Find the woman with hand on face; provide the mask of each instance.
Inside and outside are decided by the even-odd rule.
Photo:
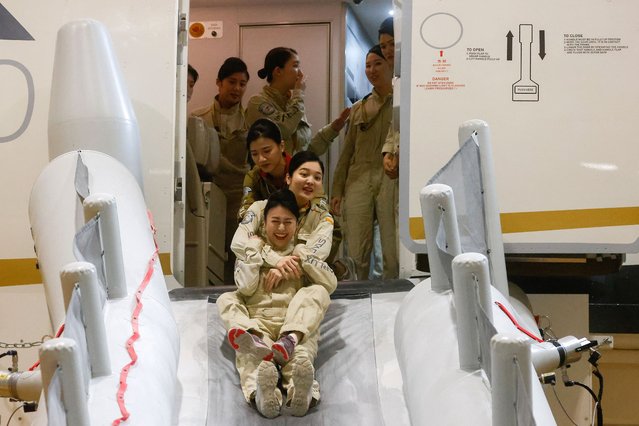
[[[319,155],[325,153],[332,142],[346,122],[351,109],[347,108],[341,112],[339,117],[330,124],[324,127],[313,137],[305,112],[304,93],[306,86],[306,78],[300,67],[300,59],[295,49],[284,47],[276,47],[268,52],[265,58],[264,67],[258,71],[258,76],[268,81],[259,94],[252,96],[249,100],[247,108],[247,120],[250,125],[260,118],[268,118],[277,124],[280,128],[287,152],[293,154],[299,151],[310,150]]]
[[[384,179],[388,180],[384,175],[381,151],[392,119],[392,71],[379,46],[375,45],[366,55],[366,75],[373,88],[372,92],[353,105],[350,124],[345,140],[344,146],[335,171],[331,209],[337,216],[343,211],[345,218],[345,238],[348,243],[349,253],[355,262],[359,279],[367,279],[373,242],[373,230],[375,218],[379,222],[383,259],[383,278],[394,278],[398,277],[397,233],[393,210],[386,207],[392,206],[394,194],[386,190],[391,186],[384,184]]]

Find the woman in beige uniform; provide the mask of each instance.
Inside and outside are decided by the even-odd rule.
[[[265,58],[264,67],[258,71],[258,76],[268,82],[259,94],[252,96],[249,100],[247,107],[247,122],[250,127],[258,118],[268,118],[279,126],[285,145],[286,152],[292,155],[299,151],[310,150],[319,155],[324,154],[339,132],[344,126],[350,111],[349,107],[343,110],[339,117],[330,124],[325,126],[313,137],[310,124],[306,116],[304,100],[304,91],[306,87],[306,79],[300,67],[300,59],[295,49],[284,47],[276,47],[268,52]]]
[[[303,345],[302,358],[308,358],[307,348],[316,348],[316,338],[321,321],[330,303],[330,295],[335,289],[337,282],[329,268],[325,269],[325,260],[331,251],[333,228],[333,220],[325,200],[321,197],[324,168],[318,157],[308,150],[295,154],[291,160],[286,180],[290,190],[294,194],[299,210],[299,217],[296,227],[296,239],[293,253],[296,259],[284,255],[270,244],[264,244],[259,241],[266,241],[265,228],[265,200],[253,203],[244,216],[233,239],[232,248],[237,256],[238,264],[250,264],[252,259],[260,257],[262,263],[260,267],[276,268],[287,279],[301,278],[302,271],[308,274],[318,266],[324,274],[329,274],[332,280],[318,279],[300,288],[295,294],[288,304],[285,321],[279,332],[279,338],[273,345],[277,361],[281,364],[289,365],[289,358],[294,359],[298,344]],[[217,300],[218,309],[223,317],[241,309],[243,302],[237,293],[226,293]],[[303,414],[310,404],[319,400],[319,385],[314,381],[312,386],[302,400],[290,403],[299,408],[292,411]],[[238,267],[235,271],[237,281],[242,278],[243,269]],[[251,334],[250,327],[239,325]],[[237,337],[229,335],[230,342]],[[254,330],[262,337],[264,333]],[[273,415],[277,415],[275,411],[270,411]]]
[[[318,259],[301,261],[299,249],[293,242],[299,213],[295,196],[287,188],[273,193],[268,200],[257,202],[263,204],[265,240],[256,236],[250,243],[256,250],[244,260],[238,260],[235,275],[238,291],[224,294],[217,301],[218,309],[228,331],[229,342],[237,352],[236,363],[244,395],[247,401],[255,406],[260,413],[269,418],[276,417],[284,404],[294,416],[304,416],[314,399],[316,404],[319,399],[319,385],[315,380],[313,364],[318,351],[319,327],[324,311],[315,309],[312,299],[295,297],[303,288],[320,285],[331,293],[335,288],[337,281],[332,271],[325,262]],[[289,274],[288,278],[276,268],[268,265],[261,255],[261,247],[266,243],[281,256],[291,258],[298,269],[296,274]],[[286,404],[278,384],[279,376],[274,360],[280,365],[282,389],[286,392]],[[300,311],[300,306],[294,307],[295,299],[302,303],[304,315],[294,315]],[[290,333],[276,342],[279,336],[286,332]],[[311,331],[307,325],[309,320],[313,322]],[[288,342],[288,338],[294,339],[296,343]]]
[[[368,51],[366,58],[366,75],[374,90],[352,107],[351,118],[344,145],[335,172],[331,205],[332,210],[337,216],[343,211],[345,222],[344,227],[349,253],[355,262],[359,279],[367,279],[373,242],[373,228],[375,219],[379,221],[383,258],[383,278],[396,278],[398,274],[397,238],[395,220],[392,209],[383,208],[393,202],[392,189],[385,181],[381,153],[392,118],[392,70],[382,54],[380,47],[376,45]]]
[[[249,79],[249,75],[246,64],[239,58],[229,57],[219,69],[216,82],[218,89],[218,94],[210,106],[193,111],[192,115],[202,118],[207,125],[215,129],[219,138],[220,146],[219,169],[213,174],[200,165],[199,169],[202,180],[212,180],[224,192],[227,201],[226,212],[226,230],[225,247],[229,256],[225,268],[225,281],[228,285],[232,281],[235,257],[229,248],[237,226],[237,215],[241,202],[244,176],[249,169],[247,161],[246,137],[248,128],[244,109],[241,102]]]

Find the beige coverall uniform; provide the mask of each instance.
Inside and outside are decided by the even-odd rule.
[[[372,93],[352,106],[349,129],[346,135],[344,146],[335,171],[332,195],[336,197],[343,197],[342,205],[345,235],[350,255],[355,262],[359,279],[367,279],[370,265],[370,259],[373,243],[373,227],[375,218],[379,222],[383,257],[383,278],[397,278],[398,271],[397,235],[393,203],[396,198],[396,184],[385,176],[383,169],[382,147],[388,133],[392,115],[392,93],[382,98],[374,89]]]
[[[337,280],[331,269],[320,257],[327,254],[326,245],[330,251],[331,226],[329,217],[314,211],[306,216],[308,225],[316,224],[320,234],[327,235],[328,239],[319,235],[310,237],[306,245],[298,239],[298,243],[284,252],[275,251],[261,238],[246,238],[263,229],[263,211],[266,201],[258,201],[250,208],[232,243],[238,258],[235,271],[237,291],[223,294],[217,301],[218,309],[227,329],[234,327],[257,331],[270,347],[283,333],[297,331],[304,334],[304,338],[297,344],[290,360],[282,369],[282,383],[289,401],[293,395],[295,383],[292,374],[295,365],[306,359],[313,363],[317,353],[319,337],[319,326],[330,303],[330,295],[336,288]],[[290,254],[299,256],[304,275],[301,279],[286,280],[270,293],[264,293],[263,282],[267,272],[280,258]],[[237,353],[236,362],[244,395],[249,403],[256,388],[257,368],[262,361],[251,355],[244,355]],[[320,401],[319,384],[315,380],[312,389],[314,401]],[[297,235],[305,234],[303,224]]]
[[[292,155],[299,151],[309,150],[318,155],[324,154],[338,134],[330,125],[324,126],[313,138],[310,125],[305,114],[304,92],[300,90],[292,90],[290,99],[275,89],[266,84],[259,94],[252,96],[249,100],[247,107],[247,122],[250,127],[258,118],[266,118],[278,124],[284,141],[286,152]]]
[[[196,159],[200,173],[207,180],[211,179],[224,193],[227,199],[225,234],[225,247],[229,248],[237,226],[237,214],[240,209],[244,176],[249,169],[247,162],[246,138],[248,129],[246,121],[245,111],[240,103],[230,108],[224,110],[216,99],[210,106],[196,110],[191,115],[201,117],[208,126],[215,129],[218,135],[220,143],[220,157],[218,170],[214,173],[206,169],[206,165]],[[228,285],[232,281],[235,257],[230,252],[225,267],[225,280]],[[208,158],[208,153],[204,158]]]

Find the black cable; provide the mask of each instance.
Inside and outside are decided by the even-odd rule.
[[[0,354],[0,358],[7,356],[13,356],[17,355],[17,351],[13,350],[10,350],[2,354]]]
[[[9,426],[10,422],[15,414],[18,410],[24,407],[24,404],[15,409],[12,413],[7,422],[6,426]]]
[[[595,367],[595,368],[592,372],[597,378],[599,382],[598,399],[600,403],[601,403],[603,395],[604,383],[603,375],[602,375],[597,367]]]
[[[581,387],[588,391],[592,397],[596,405],[597,421],[597,425],[599,426],[603,426],[603,414],[600,402],[592,389],[586,385],[583,384],[579,382],[573,381],[570,382],[573,385]]]

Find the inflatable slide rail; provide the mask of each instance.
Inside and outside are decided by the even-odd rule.
[[[41,268],[50,311],[66,311],[66,316],[54,325],[64,321],[64,337],[46,341],[40,351],[43,385],[49,424],[118,424],[126,419],[128,424],[149,425],[172,424],[176,410],[177,368],[179,352],[179,337],[157,253],[152,222],[136,179],[120,162],[105,154],[93,150],[65,153],[53,160],[44,170],[33,187],[30,202],[30,216],[38,259]]]
[[[473,418],[473,424],[496,425],[556,425],[538,377],[579,360],[582,353],[595,346],[596,342],[570,336],[551,342],[542,339],[532,313],[525,304],[510,296],[503,266],[503,248],[501,242],[490,155],[488,125],[478,120],[463,123],[459,132],[461,150],[477,150],[466,156],[458,155],[463,167],[477,167],[481,172],[480,200],[484,207],[478,210],[484,241],[468,243],[468,235],[460,236],[461,223],[473,223],[474,219],[458,217],[452,187],[440,182],[428,185],[421,191],[420,197],[432,276],[416,286],[405,299],[397,317],[395,329],[397,355],[402,371],[406,401],[412,424],[464,424]],[[468,197],[473,185],[462,185],[459,198]],[[461,199],[465,217],[468,212],[467,199]],[[472,252],[468,247],[479,247],[483,253]],[[473,165],[469,159],[475,158],[480,164]],[[436,368],[424,368],[425,361]]]

